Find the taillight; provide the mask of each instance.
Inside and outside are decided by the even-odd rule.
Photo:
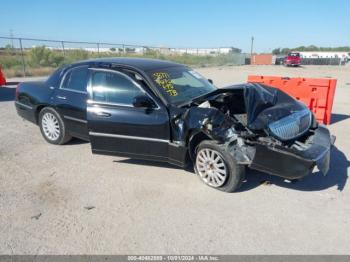
[[[20,83],[16,86],[15,97],[15,99],[18,100],[19,93]]]

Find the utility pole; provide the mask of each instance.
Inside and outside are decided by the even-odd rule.
[[[22,43],[22,39],[20,37],[19,40],[20,47],[22,62],[23,72],[23,76],[26,77],[26,69],[24,56],[24,52]]]
[[[251,40],[251,53],[250,51],[251,55],[251,59],[252,58],[253,50],[254,38],[252,35]]]

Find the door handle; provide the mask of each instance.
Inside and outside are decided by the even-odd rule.
[[[57,98],[62,100],[66,100],[66,97],[64,96],[57,96]]]
[[[95,116],[104,117],[111,117],[111,114],[106,112],[100,111],[96,111],[98,112],[93,112],[93,114],[97,115]]]

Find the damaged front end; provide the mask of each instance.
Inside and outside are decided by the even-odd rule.
[[[197,99],[180,109],[171,109],[172,120],[173,142],[185,145],[191,144],[191,139],[198,134],[205,136],[225,146],[227,152],[233,155],[237,163],[246,165],[251,168],[289,179],[301,178],[307,175],[313,170],[318,169],[324,174],[328,173],[330,158],[330,149],[334,141],[327,128],[317,124],[313,115],[307,107],[281,91],[277,89],[258,84],[251,83],[219,89],[209,95]]]

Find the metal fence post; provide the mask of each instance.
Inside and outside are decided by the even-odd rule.
[[[26,67],[25,63],[24,54],[22,43],[22,39],[20,37],[19,40],[20,48],[21,52],[22,64],[23,72],[23,76],[26,77]]]
[[[61,41],[62,49],[64,58],[65,57],[66,57],[65,49],[64,42],[65,41]]]

